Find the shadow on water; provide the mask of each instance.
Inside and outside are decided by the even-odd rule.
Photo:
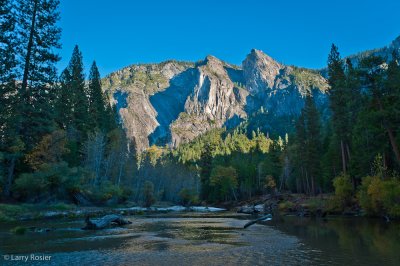
[[[327,262],[336,263],[343,263],[343,265],[399,265],[400,261],[400,224],[395,222],[387,223],[378,219],[369,219],[358,217],[351,217],[347,218],[339,217],[335,217],[327,219],[316,219],[293,217],[289,216],[271,224],[277,229],[285,233],[299,237],[306,245],[319,250],[323,253]]]
[[[140,235],[125,228],[114,228],[98,231],[89,231],[79,229],[83,226],[83,222],[51,221],[53,222],[22,222],[18,225],[29,229],[22,235],[17,235],[11,232],[15,225],[11,224],[1,225],[0,236],[0,253],[9,254],[17,254],[31,252],[43,252],[50,253],[63,251],[64,252],[80,251],[98,249],[96,250],[121,247],[123,243],[131,239],[140,237]],[[28,228],[48,228],[49,232],[36,232]]]

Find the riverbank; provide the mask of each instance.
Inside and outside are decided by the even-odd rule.
[[[187,207],[179,205],[175,205],[170,202],[160,202],[149,208],[140,207],[133,203],[111,206],[82,207],[71,204],[62,203],[46,204],[0,204],[0,222],[28,220],[33,220],[63,218],[83,218],[87,216],[96,217],[109,214],[130,215],[141,215],[146,213],[169,212],[216,212],[228,210],[230,211],[249,214],[266,213],[278,213],[281,215],[289,214],[303,217],[312,216],[325,216],[329,215],[342,216],[363,216],[364,214],[357,204],[348,207],[343,209],[337,207],[334,202],[332,194],[321,194],[317,196],[309,196],[302,194],[281,193],[273,195],[269,194],[242,201],[226,202],[214,205],[217,207],[203,206],[193,206]]]
[[[66,218],[70,219],[79,218],[83,218],[88,216],[95,217],[111,214],[128,215],[141,215],[147,213],[181,212],[215,212],[226,211],[226,209],[206,206],[193,206],[187,207],[179,205],[165,204],[155,205],[149,208],[139,207],[141,206],[123,205],[109,206],[87,207],[76,206],[72,204],[57,203],[49,205],[39,204],[0,204],[0,222],[25,221],[33,220]]]
[[[339,207],[335,202],[334,195],[330,194],[321,194],[317,196],[309,196],[304,194],[280,193],[279,194],[271,195],[270,194],[258,197],[248,200],[236,203],[236,209],[238,212],[249,213],[274,213],[278,212],[282,215],[289,214],[305,217],[310,216],[324,216],[329,215],[342,216],[340,215],[349,216],[363,216],[364,214],[361,208],[356,203],[344,208]]]

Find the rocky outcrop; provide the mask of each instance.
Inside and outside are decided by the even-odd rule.
[[[182,143],[189,141],[213,128],[234,127],[255,111],[262,107],[278,116],[298,114],[303,106],[305,93],[314,89],[323,103],[326,99],[327,82],[317,72],[284,65],[277,62],[259,50],[252,50],[244,61],[242,68],[224,62],[213,56],[207,56],[206,59],[195,64],[172,61],[165,62],[160,64],[136,65],[126,68],[111,74],[103,80],[103,87],[108,92],[117,108],[128,136],[134,142],[137,149],[141,151],[153,144],[163,145],[168,144],[175,147]]]
[[[113,73],[102,80],[103,87],[108,94],[113,104],[116,104],[121,120],[129,138],[133,141],[137,150],[142,151],[150,145],[149,136],[161,125],[157,119],[158,113],[151,101],[151,96],[157,93],[160,93],[168,89],[174,81],[175,77],[193,67],[194,64],[182,62],[170,61],[158,64],[134,65]],[[161,112],[161,115],[165,114]]]
[[[274,60],[269,56],[265,54],[259,50],[253,49],[251,52],[243,62],[242,64],[243,68],[244,78],[246,82],[246,86],[252,94],[257,94],[263,91],[263,90],[280,87],[286,87],[287,80],[282,80],[283,75],[282,75],[286,67],[280,64]]]
[[[212,56],[208,56],[205,60],[196,63],[169,61],[158,64],[143,64],[133,65],[111,74],[103,79],[103,87],[108,93],[112,101],[117,107],[122,122],[130,139],[134,142],[137,149],[141,151],[153,144],[163,145],[168,144],[175,147],[181,143],[189,141],[213,128],[234,127],[247,118],[250,124],[254,119],[267,129],[279,127],[286,131],[293,123],[294,119],[300,112],[304,104],[304,96],[311,92],[324,117],[328,115],[328,85],[325,78],[326,70],[318,71],[281,64],[261,51],[253,49],[243,62],[241,67],[231,65]],[[356,64],[362,58],[369,55],[376,55],[391,59],[391,54],[394,49],[400,53],[400,36],[388,46],[347,57]],[[257,119],[260,111],[266,119]],[[291,124],[281,126],[285,123]]]
[[[184,110],[171,126],[172,138],[172,145],[176,146],[183,142],[188,141],[205,132],[212,128],[220,128],[226,125],[230,126],[234,126],[235,117],[238,122],[248,116],[244,110],[246,103],[246,98],[249,94],[248,91],[236,85],[230,78],[227,69],[236,69],[212,56],[208,56],[205,60],[196,66],[195,85],[191,93],[186,100],[184,106]]]
[[[277,62],[267,55],[260,51],[253,49],[243,62],[243,70],[246,89],[247,87],[252,95],[248,105],[249,110],[255,111],[261,107],[267,112],[271,112],[278,116],[291,115],[298,115],[304,105],[304,98],[307,92],[311,92],[320,99],[319,105],[322,106],[326,103],[325,97],[328,86],[327,82],[318,72],[307,69],[298,68],[293,66],[286,66]]]

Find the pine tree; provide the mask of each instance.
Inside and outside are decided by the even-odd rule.
[[[15,7],[13,1],[5,0],[0,0],[0,107],[0,158],[0,182],[4,184],[4,196],[8,197],[10,194],[16,160],[20,157],[23,146],[17,133],[18,109],[18,105],[17,88],[15,80],[17,76],[16,39],[16,33],[15,29],[16,23],[15,17],[13,12]]]
[[[295,146],[294,152],[293,157],[294,155],[294,161],[295,169],[297,170],[296,187],[297,193],[302,191],[307,192],[309,188],[306,184],[305,179],[306,181],[306,167],[303,161],[304,157],[307,153],[306,144],[306,140],[307,132],[306,134],[305,116],[302,111],[296,123]]]
[[[335,133],[337,136],[340,143],[340,148],[342,160],[342,170],[345,175],[347,170],[350,153],[350,149],[349,140],[351,131],[349,127],[350,123],[349,118],[349,101],[351,97],[349,90],[346,85],[346,77],[343,64],[337,47],[333,43],[328,59],[328,74],[329,76],[328,80],[331,87],[330,92],[330,100],[332,112],[332,122]]]
[[[392,57],[392,61],[388,65],[387,73],[387,77],[384,85],[384,89],[382,99],[382,109],[384,113],[384,123],[395,158],[399,167],[400,165],[400,151],[398,145],[398,141],[395,128],[396,129],[400,128],[400,108],[399,110],[400,102],[400,58],[396,50],[393,50]]]
[[[347,100],[348,107],[348,111],[349,123],[348,129],[351,130],[352,126],[351,127],[352,122],[356,121],[358,112],[359,112],[362,103],[361,94],[361,82],[359,76],[358,69],[354,68],[352,63],[350,59],[347,59],[345,64],[346,70],[345,68],[346,80],[346,87],[349,91],[349,96]],[[350,141],[352,137],[348,137],[348,141]],[[351,143],[348,144],[351,146]]]
[[[311,94],[307,94],[305,104],[304,113],[305,117],[306,135],[306,159],[307,171],[311,181],[311,190],[313,194],[316,194],[317,186],[321,186],[321,179],[319,178],[321,174],[320,160],[321,156],[321,125],[319,113],[316,106],[313,98]]]
[[[16,74],[15,72],[15,68],[17,64],[15,56],[15,26],[15,19],[12,12],[13,8],[12,1],[8,0],[0,0],[0,63],[0,84],[3,86],[3,84],[11,82],[15,79]],[[1,94],[1,100],[4,100],[5,90],[4,92],[5,87],[2,87]]]
[[[20,129],[25,144],[29,150],[40,140],[42,136],[48,133],[53,129],[52,116],[53,112],[52,107],[51,91],[56,80],[56,69],[55,65],[60,59],[58,55],[54,52],[54,48],[60,48],[59,40],[61,31],[57,24],[60,16],[58,10],[59,0],[17,0],[17,28],[19,40],[19,49],[21,61],[22,82],[20,92],[22,99],[21,109],[22,113],[22,117]]]
[[[88,105],[89,105],[86,88],[85,87],[85,79],[83,63],[83,58],[78,46],[76,45],[74,48],[73,53],[71,59],[67,68],[69,75],[69,80],[67,79],[65,83],[71,93],[70,95],[71,99],[70,99],[72,110],[72,126],[76,129],[81,133],[83,138],[85,138],[89,129],[88,122],[89,113],[88,112]]]
[[[90,120],[91,130],[96,128],[102,131],[109,131],[109,116],[112,115],[108,107],[109,103],[108,104],[107,99],[102,91],[101,84],[101,79],[100,74],[97,67],[96,62],[93,62],[90,72],[89,79],[88,91],[89,99],[89,106]]]
[[[396,123],[397,117],[392,114],[396,112],[396,105],[392,106],[391,104],[395,104],[395,92],[396,88],[393,90],[388,87],[388,82],[391,70],[385,70],[386,66],[384,58],[375,56],[371,56],[363,59],[360,63],[360,77],[363,82],[362,86],[365,90],[361,107],[357,120],[354,127],[353,140],[356,153],[356,158],[354,158],[355,172],[359,178],[367,174],[371,174],[371,166],[377,154],[383,155],[383,163],[386,167],[390,163],[397,162],[396,150],[398,151],[396,139],[396,129],[400,126]],[[393,153],[394,155],[394,160],[391,159]]]
[[[15,1],[2,1],[1,9],[2,13],[2,22],[7,21],[6,16],[15,18],[15,29],[13,29],[14,38],[7,37],[8,32],[5,28],[11,29],[10,23],[2,23],[1,37],[3,42],[5,37],[9,40],[13,40],[12,45],[1,45],[2,48],[8,47],[8,50],[12,49],[15,54],[3,57],[5,60],[12,59],[14,55],[17,59],[16,78],[22,79],[16,99],[13,103],[14,109],[13,114],[14,114],[12,130],[13,135],[12,142],[8,145],[12,151],[7,166],[8,172],[4,193],[7,198],[10,194],[10,189],[14,179],[16,163],[23,150],[31,150],[35,145],[45,134],[50,132],[52,128],[52,113],[53,115],[51,94],[56,76],[56,71],[55,64],[59,59],[58,55],[54,53],[53,48],[60,48],[59,40],[61,31],[56,24],[59,18],[58,8],[59,0],[17,0]],[[11,9],[11,16],[9,6],[10,2],[14,5]],[[5,67],[10,66],[10,64],[4,64]]]
[[[318,188],[320,188],[322,183],[321,174],[321,145],[322,145],[320,116],[311,93],[307,93],[305,101],[305,105],[296,124],[296,143],[295,156],[296,168],[298,168],[298,174],[301,178],[297,181],[297,190],[303,190],[308,193],[316,194]]]
[[[67,131],[68,140],[67,147],[70,151],[68,155],[64,157],[70,166],[77,166],[81,163],[82,157],[81,149],[83,144],[87,138],[89,131],[89,103],[87,95],[87,91],[85,85],[85,79],[82,55],[78,46],[75,46],[69,63],[66,69],[62,73],[59,79],[56,104],[55,108],[56,118],[55,120],[59,126]]]
[[[107,104],[106,107],[106,112],[108,120],[107,123],[109,130],[112,130],[118,128],[123,131],[122,127],[122,123],[121,125],[120,120],[121,119],[119,115],[118,110],[116,105]],[[109,103],[108,97],[107,99],[107,103]]]
[[[340,173],[341,167],[341,158],[340,153],[337,152],[337,141],[335,140],[336,136],[333,132],[331,120],[328,120],[326,124],[324,125],[323,129],[322,148],[323,154],[321,160],[321,166],[323,182],[323,189],[326,191],[330,191],[333,189],[333,185],[332,181],[334,177],[338,176]],[[355,154],[353,157],[357,157]],[[353,162],[354,165],[354,159]]]
[[[207,200],[210,194],[210,190],[211,188],[210,183],[210,179],[212,168],[212,148],[210,143],[205,143],[205,146],[201,154],[200,161],[200,165],[201,169],[200,173],[201,185],[201,198]]]
[[[16,99],[15,95],[17,89],[15,84],[17,60],[15,56],[15,20],[12,11],[12,3],[8,0],[0,0],[0,103],[1,107],[0,112],[0,148],[6,143],[5,136],[6,138],[5,132],[14,126],[10,124],[14,119]]]
[[[73,92],[70,85],[71,81],[71,77],[67,68],[62,73],[59,79],[57,91],[57,95],[56,99],[55,110],[56,121],[59,127],[63,129],[67,129],[73,125],[73,116],[72,95]]]

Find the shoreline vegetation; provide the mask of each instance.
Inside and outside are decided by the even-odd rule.
[[[270,194],[244,201],[232,202],[224,202],[213,205],[196,206],[186,205],[175,205],[171,202],[158,202],[150,207],[143,207],[134,203],[130,203],[106,206],[81,206],[60,202],[52,204],[27,204],[29,203],[0,204],[0,223],[37,220],[64,219],[78,219],[88,217],[100,217],[106,215],[114,214],[126,216],[135,215],[142,215],[162,213],[184,212],[215,213],[227,211],[252,215],[274,214],[275,215],[291,215],[301,217],[316,217],[337,216],[356,217],[375,218],[384,219],[387,221],[393,220],[384,215],[380,215],[373,216],[369,215],[357,204],[342,209],[338,207],[334,194],[323,194],[316,196],[309,196],[305,194],[279,193],[275,195]],[[396,221],[399,219],[392,219]]]

